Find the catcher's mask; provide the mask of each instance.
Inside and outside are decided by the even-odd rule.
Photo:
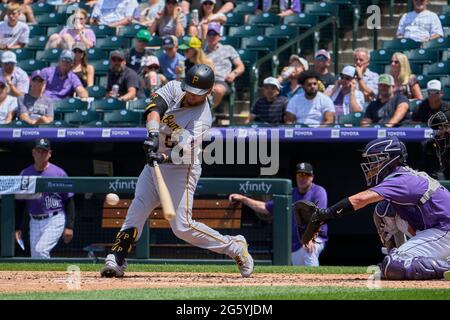
[[[450,148],[450,109],[444,112],[440,111],[434,114],[428,121],[428,125],[433,131],[433,139],[437,145],[440,156],[443,156]]]
[[[367,182],[367,186],[371,187],[377,185],[385,178],[399,165],[405,165],[407,156],[406,146],[395,136],[394,137],[375,139],[367,144],[362,155],[365,161],[361,165],[363,171]]]

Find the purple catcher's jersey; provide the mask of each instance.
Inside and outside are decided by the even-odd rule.
[[[418,231],[434,228],[446,231],[450,230],[450,192],[436,181],[423,172],[419,172],[407,167],[397,167],[392,174],[387,177],[379,184],[370,189],[383,197],[390,202],[393,208],[401,218],[407,221],[412,227]]]
[[[26,200],[27,212],[32,215],[42,215],[57,211],[63,211],[66,203],[68,199],[74,195],[73,193],[47,193],[42,193],[42,196],[40,198],[31,200]],[[48,167],[42,172],[36,171],[33,164],[22,171],[20,175],[25,176],[34,176],[57,177],[68,177],[65,171],[57,166],[49,163]]]

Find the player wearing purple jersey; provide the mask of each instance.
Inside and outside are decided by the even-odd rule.
[[[18,201],[18,214],[16,218],[16,238],[18,241],[21,237],[20,228],[24,211],[30,215],[30,245],[31,257],[36,258],[50,258],[50,252],[56,245],[61,235],[65,243],[69,243],[73,237],[73,228],[75,213],[73,197],[73,193],[62,193],[44,192],[39,198],[30,200]],[[66,177],[68,176],[64,170],[49,162],[52,153],[49,140],[45,139],[38,139],[35,144],[32,153],[34,160],[34,164],[24,169],[20,175],[25,176]]]
[[[327,224],[322,225],[319,232],[315,237],[314,241],[311,241],[302,246],[300,239],[306,228],[307,224],[298,223],[294,213],[292,216],[292,264],[299,266],[319,266],[319,255],[323,250],[328,239],[327,233],[328,229]],[[325,189],[321,186],[313,183],[314,175],[313,168],[311,164],[304,162],[296,165],[296,187],[292,189],[292,202],[294,205],[297,201],[304,200],[312,202],[316,204],[320,207],[327,207],[327,194]],[[264,216],[272,216],[274,203],[271,201],[264,202],[255,200],[239,194],[230,194],[229,199],[233,202],[239,201],[248,206],[256,212]]]
[[[381,263],[381,271],[385,279],[400,280],[441,279],[450,269],[450,192],[438,182],[423,172],[419,172],[410,168],[406,164],[407,153],[405,145],[395,137],[377,139],[368,143],[364,150],[363,155],[365,162],[361,164],[369,189],[349,197],[326,209],[320,209],[311,203],[307,203],[310,209],[314,212],[307,229],[302,238],[303,243],[309,241],[322,224],[351,213],[372,203],[379,202],[384,200],[386,210],[376,210],[375,214],[383,217],[390,212],[395,214],[396,226],[399,231],[412,237],[397,248],[392,248]],[[387,234],[397,233],[390,230],[385,230]],[[386,227],[381,225],[382,229]]]

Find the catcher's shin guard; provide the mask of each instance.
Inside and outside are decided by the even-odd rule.
[[[390,254],[384,258],[381,267],[382,273],[387,280],[421,280],[440,279],[444,278],[444,273],[449,272],[450,270],[450,264],[448,261],[429,257],[417,257],[413,258],[409,261],[400,260],[393,258]]]
[[[111,253],[116,257],[116,261],[119,265],[123,264],[127,254],[131,252],[133,243],[134,243],[138,233],[137,228],[133,227],[122,231],[119,231],[117,235],[114,243],[111,249]]]

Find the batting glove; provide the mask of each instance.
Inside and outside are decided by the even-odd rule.
[[[155,162],[158,163],[163,163],[168,161],[168,157],[164,154],[159,152],[151,152],[151,151],[147,153],[147,163],[151,166],[153,167]]]

